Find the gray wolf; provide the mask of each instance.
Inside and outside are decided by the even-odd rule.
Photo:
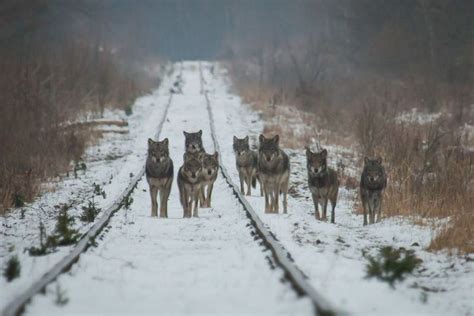
[[[287,213],[287,195],[288,191],[290,170],[289,157],[279,146],[279,135],[277,135],[272,138],[266,138],[262,133],[259,137],[259,142],[258,161],[257,166],[260,179],[263,185],[265,200],[265,213],[279,213],[279,195],[283,193],[283,205],[284,213]]]
[[[233,141],[233,149],[235,154],[236,160],[236,166],[239,174],[240,182],[240,186],[242,194],[245,194],[244,184],[248,185],[247,186],[247,194],[245,195],[251,196],[251,187],[255,188],[257,179],[260,185],[260,192],[263,197],[263,190],[258,173],[257,167],[258,159],[258,155],[257,151],[251,150],[249,146],[249,138],[247,135],[244,139],[240,139],[234,136]]]
[[[308,186],[312,194],[315,212],[315,216],[318,221],[321,217],[319,211],[319,204],[321,204],[322,210],[322,220],[327,220],[327,209],[328,199],[331,203],[332,208],[331,213],[331,223],[335,223],[335,209],[338,195],[339,183],[336,171],[327,166],[327,150],[325,149],[318,153],[314,153],[308,148],[306,148],[307,167],[308,175]]]
[[[360,183],[360,194],[364,215],[363,225],[367,225],[367,210],[369,213],[369,223],[372,224],[375,222],[375,216],[377,212],[377,222],[381,221],[381,210],[384,190],[387,184],[387,179],[384,167],[382,165],[382,160],[379,156],[377,159],[370,159],[365,156],[363,170]]]
[[[201,185],[200,206],[203,207],[211,207],[211,200],[213,187],[215,182],[217,178],[219,165],[218,154],[216,151],[214,154],[210,154],[204,153],[201,159],[202,163],[201,181]]]
[[[189,133],[185,131],[183,131],[183,133],[185,137],[185,152],[187,153],[191,153],[202,152],[204,151],[202,139],[202,130],[198,130],[200,131],[193,133]]]
[[[194,155],[190,155],[184,154],[183,158],[184,162],[178,172],[177,180],[180,196],[180,201],[183,208],[184,216],[186,218],[193,216],[198,218],[198,204],[201,191],[201,183],[202,161]]]
[[[151,139],[148,139],[148,156],[147,156],[145,172],[147,181],[149,185],[152,207],[151,216],[158,216],[157,211],[158,206],[157,197],[158,191],[160,195],[160,217],[168,217],[167,210],[167,205],[173,179],[174,175],[173,170],[173,162],[169,155],[169,142],[167,138],[162,141],[155,142]]]

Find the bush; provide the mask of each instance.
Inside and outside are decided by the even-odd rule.
[[[93,183],[95,184],[93,184],[94,188],[94,194],[97,196],[102,196],[105,200],[106,196],[106,193],[100,185],[100,184]]]
[[[64,205],[61,209],[57,217],[57,221],[55,229],[55,233],[53,235],[48,237],[48,244],[55,246],[65,246],[70,245],[76,243],[80,236],[77,230],[76,230],[71,227],[75,221],[73,217],[68,214],[69,205]]]
[[[402,281],[406,274],[412,273],[416,267],[418,267],[422,261],[414,255],[414,251],[405,249],[403,248],[395,249],[390,246],[387,246],[380,249],[376,258],[366,254],[364,255],[368,261],[366,268],[367,278],[376,278],[389,283],[393,288],[395,281]]]
[[[114,55],[105,50],[98,59],[94,58],[96,47],[92,44],[86,42],[65,40],[57,45],[41,44],[34,48],[34,54],[23,54],[22,47],[0,48],[0,123],[0,142],[2,146],[2,155],[0,155],[0,213],[13,206],[20,206],[32,200],[38,192],[39,183],[70,171],[72,161],[79,161],[85,150],[87,145],[93,134],[90,128],[78,126],[68,126],[68,122],[73,122],[83,113],[101,115],[106,107],[124,108],[126,104],[132,104],[136,97],[148,90],[152,81],[146,74],[122,69],[126,65]],[[85,170],[85,164],[81,162],[75,165],[73,170],[76,178],[79,170]]]
[[[82,206],[83,212],[80,217],[81,221],[88,222],[93,222],[100,211],[100,209],[96,207],[96,203],[92,200],[90,200],[87,206]]]
[[[38,248],[34,246],[27,249],[27,250],[30,256],[40,256],[48,254],[52,252],[54,248],[54,246],[50,244],[50,240],[46,235],[44,226],[42,222],[40,222],[39,229],[40,244]]]
[[[12,256],[7,262],[6,266],[5,266],[3,274],[7,281],[10,282],[16,278],[20,276],[21,268],[20,263],[17,256]]]

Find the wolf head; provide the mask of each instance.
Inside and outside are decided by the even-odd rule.
[[[217,173],[219,165],[218,158],[218,153],[216,152],[213,154],[207,154],[207,153],[203,155],[202,162],[203,173],[208,176],[211,176]]]
[[[250,149],[249,144],[249,138],[248,136],[244,137],[246,138],[240,139],[235,136],[233,138],[233,148],[234,152],[237,156],[241,156],[242,155]]]
[[[158,141],[156,142],[151,139],[148,139],[148,155],[155,163],[157,162],[159,163],[169,157],[169,143],[168,138],[165,138],[162,142]]]
[[[185,137],[185,151],[191,153],[199,152],[203,150],[202,139],[202,130],[198,130],[200,131],[193,133],[189,133],[185,131],[183,131],[183,133]]]
[[[383,185],[386,180],[384,167],[382,165],[382,159],[383,158],[379,157],[375,159],[371,159],[366,156],[364,160],[363,181],[372,186],[376,186]]]
[[[262,133],[259,137],[259,154],[266,163],[271,163],[277,159],[280,153],[279,144],[279,135],[276,135],[272,138],[266,138]]]
[[[202,171],[202,162],[198,159],[192,156],[187,159],[185,159],[184,164],[182,170],[186,176],[186,177],[192,181],[196,181],[199,178]]]
[[[308,148],[306,148],[307,166],[308,171],[311,176],[313,176],[318,177],[323,175],[327,170],[327,150],[325,149],[318,153],[314,153]]]
[[[203,155],[204,157],[204,152],[196,152],[188,153],[190,152],[185,152],[183,155],[183,161],[185,161],[185,162],[190,159],[199,159],[197,160],[202,161]]]

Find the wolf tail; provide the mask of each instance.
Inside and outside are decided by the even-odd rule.
[[[256,189],[254,188],[256,188],[257,176],[253,176],[252,179],[252,188]]]

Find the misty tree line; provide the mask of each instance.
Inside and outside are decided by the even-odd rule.
[[[230,8],[230,30],[227,35],[223,55],[226,59],[243,61],[240,65],[242,74],[258,70],[259,81],[275,86],[295,85],[296,94],[319,94],[328,81],[364,79],[368,76],[380,76],[386,79],[412,83],[420,88],[419,94],[425,106],[434,109],[440,107],[436,98],[440,84],[472,85],[474,68],[474,2],[467,0],[444,1],[440,0],[393,1],[387,0],[378,1],[366,0],[355,1],[345,0],[313,0],[309,1],[258,1],[254,2],[238,1]],[[458,97],[467,103],[468,93],[466,88]],[[259,69],[246,69],[249,60]]]
[[[39,181],[71,171],[71,162],[78,164],[89,140],[94,136],[90,130],[83,128],[65,128],[65,124],[77,119],[78,115],[96,113],[101,116],[107,107],[124,109],[130,106],[135,98],[157,85],[156,78],[149,77],[143,66],[152,63],[160,64],[160,60],[153,59],[138,46],[128,44],[135,40],[132,31],[138,20],[128,21],[130,32],[115,32],[108,7],[97,1],[6,0],[0,3],[0,120],[0,141],[2,148],[0,159],[0,211],[13,206],[21,206],[35,196],[39,189]]]

